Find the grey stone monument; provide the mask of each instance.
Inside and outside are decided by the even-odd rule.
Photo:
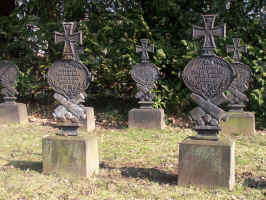
[[[137,87],[139,91],[136,95],[136,98],[139,99],[140,108],[130,110],[128,116],[128,124],[129,128],[137,128],[158,129],[162,129],[165,127],[164,116],[164,109],[154,109],[152,100],[154,96],[151,91],[154,87],[155,81],[159,79],[159,74],[158,70],[154,64],[150,63],[148,52],[154,53],[154,45],[149,46],[149,39],[141,39],[141,46],[136,45],[136,52],[141,54],[141,63],[134,66],[130,73],[132,78],[136,83]]]
[[[54,110],[53,115],[57,122],[53,126],[61,130],[54,136],[47,136],[43,138],[42,148],[43,152],[43,173],[54,173],[86,177],[98,172],[99,166],[97,139],[95,135],[78,136],[78,129],[87,118],[87,114],[88,110],[81,104],[84,100],[86,96],[85,90],[88,86],[91,76],[86,67],[86,66],[79,62],[79,59],[77,54],[78,46],[78,42],[82,43],[82,32],[73,33],[74,26],[74,22],[65,22],[63,23],[65,34],[55,33],[55,42],[57,43],[64,40],[65,44],[63,52],[63,60],[55,61],[48,71],[47,78],[49,84],[55,92],[54,97],[61,104]]]
[[[197,135],[185,139],[179,146],[178,184],[183,185],[193,184],[194,185],[204,185],[209,187],[218,186],[226,187],[232,189],[235,181],[234,170],[235,165],[234,160],[234,149],[235,143],[232,141],[218,138],[218,134],[220,130],[220,121],[227,119],[227,113],[221,109],[218,105],[228,100],[224,93],[230,86],[235,75],[233,68],[227,61],[215,55],[216,44],[215,46],[214,36],[221,37],[226,35],[226,28],[225,24],[218,27],[214,26],[216,15],[203,15],[204,23],[204,27],[193,26],[193,39],[204,37],[204,41],[200,56],[193,59],[187,64],[182,74],[185,85],[192,91],[191,98],[198,106],[190,112],[190,116],[194,123],[194,129]]]
[[[15,90],[16,80],[19,73],[18,69],[16,65],[8,61],[0,61],[0,73],[1,89],[1,93],[3,97],[4,102],[0,104],[0,124],[24,124],[28,123],[28,117],[26,105],[22,103],[17,103],[16,101],[16,97],[15,97],[18,93],[16,89]]]
[[[233,66],[237,76],[234,79],[231,85],[228,90],[230,91],[227,96],[229,100],[229,113],[228,111],[229,119],[225,122],[221,122],[222,129],[221,133],[228,136],[237,135],[248,135],[250,136],[255,135],[255,114],[252,112],[244,112],[245,103],[249,101],[247,96],[243,93],[249,88],[250,83],[252,80],[252,72],[248,65],[241,62],[240,57],[240,52],[247,52],[246,46],[240,46],[240,38],[233,38],[233,46],[227,46],[227,52],[233,52],[233,57],[234,61],[231,65]]]
[[[73,33],[74,27],[75,24],[71,22],[67,25],[65,22],[64,29],[65,33],[64,34],[57,32],[55,32],[55,43],[65,42],[63,53],[65,61],[66,60],[73,60],[79,63],[80,66],[82,66],[81,68],[79,67],[88,76],[87,80],[86,87],[84,87],[85,82],[81,83],[79,83],[83,92],[82,93],[84,96],[82,102],[86,96],[87,96],[84,91],[88,86],[88,79],[91,79],[91,76],[86,67],[87,66],[83,66],[80,62],[79,55],[78,43],[82,44],[82,32]],[[80,119],[80,129],[89,132],[95,130],[95,122],[94,111],[93,107],[82,107],[85,112],[86,118],[82,119]],[[58,78],[54,76],[54,72],[53,69],[58,69],[56,68],[50,68],[52,69],[48,72],[48,81],[50,85],[54,90],[58,90],[58,86],[56,88],[52,81],[57,79]],[[74,94],[71,94],[74,88],[70,89],[72,88],[66,89],[70,85],[68,84],[64,84],[58,83],[63,80],[59,80],[56,82],[62,86],[63,85],[65,86],[64,90],[66,90],[68,94],[64,94],[67,96],[73,99],[78,95]],[[72,75],[71,74],[71,73],[67,75],[67,76],[63,75],[65,79]],[[49,77],[53,78],[53,80],[49,80]],[[79,77],[74,74],[74,77]],[[79,88],[79,85],[74,86]],[[57,64],[52,65],[56,67]],[[59,89],[61,92],[62,94],[62,90]],[[75,90],[78,91],[80,90]]]

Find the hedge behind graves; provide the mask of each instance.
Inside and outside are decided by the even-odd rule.
[[[263,16],[263,7],[266,3],[262,0],[231,1],[230,8],[226,9],[225,0],[214,1],[184,0],[94,0],[89,1],[81,0],[65,0],[64,11],[64,18],[68,21],[78,21],[78,28],[83,31],[84,35],[83,53],[81,57],[82,62],[86,64],[95,77],[88,91],[89,95],[98,96],[106,96],[111,95],[121,98],[133,98],[136,92],[135,84],[129,75],[129,71],[133,65],[140,61],[140,55],[135,54],[135,46],[141,38],[149,38],[155,45],[156,52],[151,58],[160,70],[161,78],[154,91],[157,95],[154,106],[165,108],[168,113],[178,113],[188,110],[192,106],[189,97],[190,92],[184,85],[179,76],[187,62],[198,54],[200,44],[192,40],[192,25],[202,25],[201,13],[218,13],[216,24],[227,23],[227,40],[217,39],[217,54],[230,60],[225,51],[225,46],[232,43],[232,37],[241,37],[244,44],[248,45],[248,53],[243,56],[243,61],[251,66],[254,76],[254,81],[251,89],[247,92],[250,100],[247,110],[256,112],[258,117],[266,117],[266,97],[265,93],[266,69],[266,45],[265,16]],[[63,32],[60,13],[61,4],[59,0],[37,0],[24,3],[14,9],[10,15],[0,10],[0,59],[10,59],[17,63],[21,72],[18,84],[21,100],[39,101],[44,102],[53,101],[52,92],[46,83],[45,76],[48,68],[54,60],[60,59],[63,45],[54,45],[54,31]],[[10,0],[5,0],[3,4]],[[208,8],[207,3],[211,4]]]

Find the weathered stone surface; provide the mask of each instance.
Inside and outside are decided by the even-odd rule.
[[[17,123],[20,124],[24,124],[28,123],[28,117],[26,105],[22,103],[1,103],[0,106],[0,124],[13,124]]]
[[[227,121],[221,123],[221,125],[222,131],[219,133],[227,136],[239,135],[254,136],[256,132],[255,131],[255,117],[254,113],[250,112],[228,112],[228,115],[229,117]]]
[[[79,129],[87,132],[91,132],[91,131],[95,130],[95,123],[94,108],[92,107],[87,107],[85,108],[86,112],[86,119],[82,121],[82,125]]]
[[[66,137],[62,136],[44,136],[42,142],[43,171],[44,174],[54,173],[62,175],[88,177],[94,173],[98,173],[99,167],[98,149],[97,140],[97,136],[70,136]]]
[[[210,141],[206,140],[195,140],[188,138],[179,144],[179,155],[178,178],[178,184],[181,185],[202,185],[210,187],[220,186],[222,187],[226,187],[230,190],[232,190],[235,182],[235,162],[234,153],[235,143],[231,141],[227,140]]]
[[[133,109],[129,111],[128,118],[128,127],[131,128],[138,128],[157,129],[161,129],[165,128],[164,115],[164,110],[162,109]]]

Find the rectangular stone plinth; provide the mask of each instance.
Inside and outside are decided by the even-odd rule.
[[[28,123],[28,117],[26,105],[22,103],[1,103],[0,106],[0,124],[24,124]]]
[[[164,110],[162,109],[133,109],[129,111],[128,116],[128,127],[131,128],[136,128],[155,129],[161,129],[165,128],[164,115]]]
[[[47,174],[51,173],[55,173],[60,175],[86,177],[90,177],[94,173],[98,174],[99,166],[98,149],[97,140],[97,136],[53,136],[45,136],[42,140],[42,146],[43,168],[43,173]]]
[[[254,113],[250,112],[228,112],[228,116],[229,116],[228,120],[224,122],[221,122],[221,125],[222,131],[219,133],[227,136],[241,135],[250,136],[254,136],[255,134],[255,117]]]
[[[235,182],[235,161],[234,152],[235,144],[233,141],[227,140],[210,141],[206,140],[195,140],[188,138],[179,144],[179,153],[178,176],[178,185],[201,185],[209,187],[213,187],[217,186],[226,187],[230,190],[232,190]]]
[[[86,132],[90,132],[95,130],[95,123],[94,108],[92,107],[88,107],[84,108],[86,109],[86,119],[82,121],[81,125],[82,123],[82,125],[79,129]]]

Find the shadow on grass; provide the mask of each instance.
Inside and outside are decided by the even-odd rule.
[[[37,162],[22,160],[14,160],[12,161],[11,161],[7,164],[4,166],[12,166],[19,169],[23,170],[27,170],[27,169],[39,172],[40,174],[42,171],[42,162]]]
[[[154,168],[146,168],[128,167],[124,167],[118,168],[111,166],[104,162],[101,162],[100,164],[100,168],[106,169],[110,170],[117,169],[121,171],[121,175],[127,177],[144,179],[148,179],[148,180],[153,182],[157,182],[160,184],[165,184],[176,185],[178,181],[178,176],[173,174],[170,174],[162,170],[161,170]]]
[[[253,177],[249,177],[245,179],[244,184],[245,185],[248,187],[252,188],[261,189],[266,189],[266,180],[261,178]]]
[[[176,185],[177,183],[178,176],[173,174],[170,174],[161,170],[160,170],[153,168],[142,168],[128,167],[119,168],[121,169],[121,174],[124,176],[128,177],[146,179],[146,178],[150,181],[157,182],[161,184],[165,184]]]

